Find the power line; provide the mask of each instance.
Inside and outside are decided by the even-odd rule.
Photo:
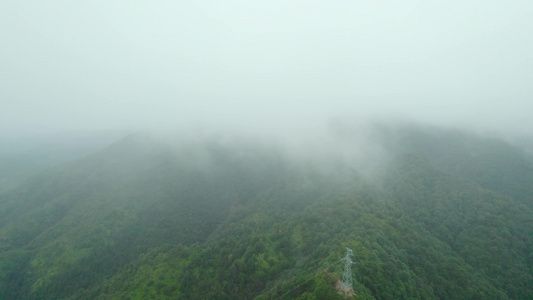
[[[351,266],[353,262],[350,257],[353,256],[353,251],[347,247],[347,253],[345,257],[340,260],[345,262],[345,264],[343,276],[343,280],[340,286],[339,290],[347,294],[354,294],[353,288]],[[321,273],[315,273],[315,275],[298,285],[290,290],[273,299],[278,300],[314,279]],[[273,287],[265,292],[267,294],[276,289],[281,285],[276,285],[278,286]],[[303,271],[292,277],[300,276],[308,271]],[[317,264],[317,266],[325,262],[328,259],[325,259]],[[325,269],[327,269],[333,264],[329,263],[330,264],[326,264]]]
[[[275,300],[279,299],[288,294],[292,292],[298,288],[302,286],[313,279],[314,279],[321,273],[316,273],[315,271],[315,275],[302,283],[298,285],[292,289],[279,296],[274,299]],[[330,263],[325,266],[325,269],[328,269],[332,264]],[[308,273],[305,271],[303,271],[298,274],[299,275],[300,275],[304,273]],[[322,260],[318,265],[319,265],[327,260]],[[279,287],[277,286],[268,291],[266,292],[269,292],[275,288]]]
[[[314,276],[300,284],[300,285],[297,286],[285,293],[281,295],[274,299],[275,300],[279,299],[295,290],[301,286],[305,284],[311,280],[318,276],[318,273],[316,273],[315,276]]]

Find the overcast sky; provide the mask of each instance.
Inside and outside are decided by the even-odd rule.
[[[276,123],[307,122],[326,117],[367,116],[379,118],[403,118],[455,126],[464,124],[478,128],[511,130],[523,133],[533,132],[533,1],[492,0],[414,1],[274,1],[17,1],[0,1],[0,132],[21,132],[90,129],[117,129],[171,128],[193,124],[253,126],[269,126]]]

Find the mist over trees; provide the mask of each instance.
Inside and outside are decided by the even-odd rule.
[[[363,131],[350,125],[337,124],[326,144],[300,140],[301,145],[316,145],[298,155],[294,144],[225,135],[163,137],[146,134],[132,134],[91,154],[38,171],[0,194],[0,296],[5,299],[31,299],[35,298],[78,299],[168,298],[173,299],[344,299],[334,288],[343,270],[340,261],[346,246],[354,250],[354,299],[430,299],[435,298],[524,299],[532,296],[533,236],[533,167],[530,157],[523,149],[500,140],[455,130],[418,126],[370,126]],[[378,156],[367,149],[384,149]]]
[[[54,0],[33,2],[5,0],[0,5],[0,299],[506,299],[533,299],[533,87],[533,2],[529,1],[309,1],[70,1]],[[352,250],[354,264],[344,270],[341,260],[348,248]],[[341,282],[341,274],[353,278],[353,283]]]

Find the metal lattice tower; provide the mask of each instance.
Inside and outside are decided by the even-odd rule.
[[[342,278],[342,282],[340,286],[340,291],[344,292],[345,294],[349,294],[353,293],[352,275],[351,266],[353,263],[351,257],[353,254],[351,249],[347,248],[347,253],[345,257],[340,260],[344,260],[344,272]]]

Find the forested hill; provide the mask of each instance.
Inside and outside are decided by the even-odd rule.
[[[64,132],[58,133],[48,138],[8,138],[4,137],[0,138],[0,193],[13,188],[36,173],[50,167],[83,157],[108,146],[125,133],[110,131],[80,132]]]
[[[40,172],[16,187],[0,194],[0,299],[345,299],[334,288],[342,273],[345,246],[353,249],[355,263],[352,270],[355,299],[533,299],[533,166],[530,158],[520,149],[502,141],[450,130],[413,127],[391,128],[382,127],[373,130],[370,149],[385,149],[375,167],[357,165],[365,158],[359,144],[342,141],[343,155],[332,160],[308,155],[287,154],[283,147],[244,139],[215,138],[164,140],[144,135],[133,135],[88,156]],[[336,139],[355,139],[359,137],[344,134]],[[339,152],[322,151],[320,156]],[[336,143],[325,145],[335,150]],[[334,160],[334,166],[323,165]]]

